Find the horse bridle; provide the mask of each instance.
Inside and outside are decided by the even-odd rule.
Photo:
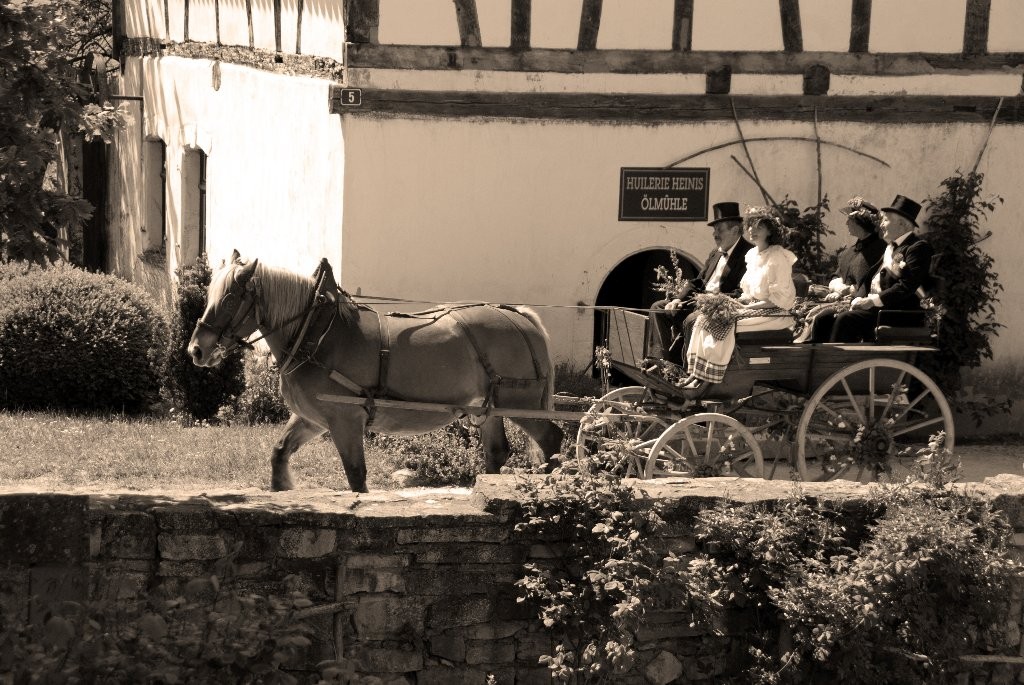
[[[214,346],[215,350],[219,349],[223,357],[240,347],[253,350],[254,344],[308,314],[312,307],[308,307],[269,330],[263,330],[255,295],[246,295],[255,292],[256,287],[255,282],[252,288],[247,287],[251,279],[241,284],[233,275],[231,285],[226,293],[222,296],[214,310],[220,312],[230,306],[234,307],[224,325],[218,327],[215,322],[207,322],[205,314],[197,322],[197,327],[211,332],[217,335]],[[257,327],[261,332],[256,338],[248,339],[238,335],[234,330],[254,312],[255,312]],[[239,317],[239,312],[247,299],[249,305]],[[226,338],[228,345],[222,343]]]
[[[231,284],[228,290],[221,298],[216,307],[211,310],[218,312],[218,318],[222,318],[222,313],[230,307],[230,313],[227,317],[227,322],[221,326],[217,326],[215,322],[207,322],[205,313],[197,322],[197,328],[207,330],[217,335],[215,342],[214,349],[219,349],[223,357],[238,347],[253,348],[253,344],[266,336],[264,334],[252,340],[248,340],[238,335],[235,331],[237,327],[243,323],[256,308],[256,300],[254,296],[246,297],[250,290],[233,276]],[[242,306],[248,299],[248,306],[239,317]],[[257,325],[260,320],[257,312]],[[228,345],[222,343],[226,338]]]

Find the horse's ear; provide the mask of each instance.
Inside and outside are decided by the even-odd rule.
[[[233,249],[231,256],[231,264],[239,264],[241,261],[241,256],[237,249]]]
[[[243,286],[247,284],[252,277],[258,263],[258,259],[253,259],[252,261],[242,266],[235,275],[236,282]]]

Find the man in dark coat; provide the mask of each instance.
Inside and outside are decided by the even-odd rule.
[[[898,194],[890,207],[884,208],[881,226],[882,236],[888,244],[882,259],[882,267],[875,276],[866,295],[854,298],[850,310],[836,315],[829,342],[850,342],[873,341],[879,313],[884,310],[921,310],[919,290],[931,284],[931,264],[934,251],[930,243],[913,232],[917,225],[916,220],[921,208],[919,204]]]
[[[743,220],[737,202],[724,202],[713,205],[714,219],[708,224],[713,230],[713,236],[717,247],[710,253],[699,276],[687,282],[683,293],[673,299],[661,300],[653,304],[649,315],[652,347],[660,344],[663,357],[667,360],[681,365],[685,342],[682,335],[683,322],[694,310],[694,294],[706,292],[732,295],[738,294],[741,280],[746,270],[745,255],[753,246],[742,237]]]

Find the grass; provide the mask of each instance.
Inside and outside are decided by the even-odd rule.
[[[0,435],[4,436],[4,455],[0,462],[0,488],[16,486],[45,491],[59,491],[79,488],[116,490],[199,489],[269,489],[271,451],[283,431],[283,424],[254,426],[232,425],[185,427],[169,420],[83,417],[30,412],[0,413]],[[482,471],[482,453],[477,443],[465,447],[455,435],[441,431],[413,437],[369,436],[365,442],[369,489],[393,489],[391,474],[411,462],[429,460],[435,478],[451,473],[451,483],[470,482],[475,473]],[[316,438],[291,456],[292,474],[298,488],[349,489],[338,454],[329,438]],[[512,464],[528,464],[526,436],[513,427],[509,432],[513,451]],[[575,438],[575,430],[568,431],[567,440]]]
[[[133,490],[186,489],[191,490],[270,489],[270,453],[283,432],[283,424],[251,426],[237,424],[186,427],[174,421],[154,418],[75,416],[36,412],[0,412],[0,434],[3,438],[3,456],[0,460],[0,488],[15,486],[43,491],[60,491],[74,489]],[[391,474],[414,460],[434,482],[470,483],[475,473],[482,471],[482,451],[470,432],[440,430],[419,437],[368,436],[365,442],[369,489],[393,489]],[[292,474],[298,488],[349,489],[339,455],[329,439],[317,437],[291,457]],[[600,395],[597,381],[562,364],[556,372],[556,387],[577,395]],[[527,439],[516,427],[507,424],[513,452],[511,465],[529,464]],[[562,450],[569,449],[575,440],[576,425],[565,425],[566,439]]]

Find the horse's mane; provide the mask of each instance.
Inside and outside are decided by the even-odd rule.
[[[281,329],[289,339],[302,324],[302,314],[311,303],[312,291],[315,284],[312,277],[304,276],[282,268],[264,265],[261,261],[257,266],[255,276],[259,278],[265,303],[273,304],[262,314],[268,318],[263,322],[268,330]],[[357,315],[356,306],[344,291],[340,291],[339,312],[348,322]]]

